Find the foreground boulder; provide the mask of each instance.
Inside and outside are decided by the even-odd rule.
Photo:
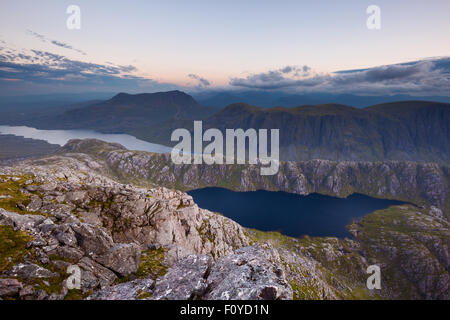
[[[83,249],[89,255],[101,255],[105,254],[113,247],[114,243],[112,238],[103,228],[83,223],[70,225],[73,230],[74,230],[76,239],[77,239],[79,247]]]
[[[191,255],[181,260],[171,268],[164,277],[156,282],[151,298],[157,300],[187,300],[196,299],[219,300],[271,300],[292,299],[293,292],[285,277],[284,271],[278,262],[269,260],[267,253],[270,247],[253,246],[237,249],[234,253],[221,258],[214,262],[210,257],[203,255]]]
[[[258,246],[247,247],[237,250],[234,254],[221,258],[212,269],[208,277],[208,285],[210,289],[205,296],[206,299],[217,300],[279,300],[292,299],[293,295],[292,289],[286,280],[283,268],[279,261],[272,261],[268,255],[266,249]]]
[[[86,291],[93,290],[100,288],[104,288],[113,284],[117,279],[117,277],[114,272],[103,266],[97,263],[93,260],[87,257],[84,257],[79,261],[78,266],[82,269],[81,276],[81,285]]]
[[[208,283],[207,278],[211,268],[213,261],[211,257],[206,255],[191,255],[177,262],[160,281],[159,279],[153,291],[152,299],[159,300],[184,300],[201,299],[204,295],[208,287]]]
[[[188,300],[271,300],[292,299],[293,292],[285,277],[284,271],[278,262],[268,259],[269,252],[272,248],[268,246],[254,246],[238,249],[234,253],[214,261],[209,255],[190,255],[182,259],[170,268],[164,277],[155,281],[149,279],[137,280],[101,290],[90,296],[89,299],[104,299],[108,300],[115,299]]]

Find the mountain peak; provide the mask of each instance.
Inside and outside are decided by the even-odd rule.
[[[117,94],[111,98],[111,100],[116,99],[120,99],[125,98],[131,95],[131,94],[123,92],[121,92]]]
[[[182,103],[194,104],[198,104],[193,97],[189,95],[184,92],[177,90],[170,91],[150,93],[145,93],[131,94],[122,92],[117,94],[109,100],[112,103],[127,103],[138,104],[145,103],[151,101],[157,101],[163,99],[167,100],[178,101]]]
[[[147,131],[149,127],[159,124],[172,121],[175,119],[201,119],[212,114],[215,110],[201,105],[191,96],[181,91],[176,90],[164,92],[131,94],[121,92],[109,100],[100,102],[83,108],[79,108],[68,111],[60,117],[59,122],[64,124],[65,127],[88,128],[93,128],[110,132],[129,132],[137,130]]]

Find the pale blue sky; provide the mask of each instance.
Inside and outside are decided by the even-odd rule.
[[[260,0],[196,1],[139,1],[73,0],[69,1],[43,0],[37,1],[1,0],[0,8],[0,45],[14,50],[35,49],[63,55],[74,60],[102,64],[109,62],[119,65],[133,65],[138,69],[131,74],[160,82],[181,85],[194,85],[195,81],[187,75],[194,74],[207,79],[214,86],[227,86],[231,79],[274,70],[287,66],[309,66],[317,73],[322,74],[341,70],[372,67],[422,59],[427,57],[450,56],[450,0],[423,1],[415,0],[370,0],[268,1]],[[381,7],[382,29],[377,31],[366,29],[366,9],[371,3]],[[81,7],[81,30],[67,30],[66,25],[66,7],[72,3]],[[65,43],[85,53],[58,47],[34,37],[27,30],[40,34],[49,39]]]

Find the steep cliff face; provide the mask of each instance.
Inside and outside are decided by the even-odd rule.
[[[450,299],[448,265],[449,225],[441,210],[435,207],[418,208],[412,205],[391,208],[373,213],[350,227],[356,239],[318,238],[290,238],[280,234],[246,229],[219,214],[199,208],[186,193],[158,186],[148,189],[117,182],[106,176],[115,176],[108,163],[86,154],[73,153],[22,162],[10,167],[0,167],[0,298],[17,299],[110,299],[342,299],[401,298]],[[382,289],[373,291],[366,288],[366,269],[371,263],[382,266]],[[81,290],[67,290],[65,283],[68,276],[66,270],[69,265],[77,265],[81,271]],[[96,143],[96,147],[90,144],[91,152],[101,145],[103,152],[117,154],[119,146]]]
[[[175,165],[171,160],[169,154],[155,154],[146,152],[130,151],[95,140],[75,140],[68,143],[64,148],[64,152],[85,152],[106,163],[112,174],[126,181],[146,184],[151,183],[184,190],[189,190],[211,186],[224,187],[237,191],[270,190],[283,191],[305,195],[312,193],[319,193],[341,197],[345,197],[353,193],[360,193],[375,197],[395,199],[407,201],[417,204],[431,204],[440,208],[448,214],[450,207],[449,191],[450,187],[450,168],[436,163],[425,163],[390,161],[380,162],[357,162],[349,161],[339,162],[324,160],[314,160],[302,162],[281,162],[278,174],[271,176],[261,176],[259,165]]]
[[[223,131],[228,128],[255,128],[280,129],[280,156],[282,160],[304,161],[314,159],[325,159],[339,161],[382,161],[386,160],[419,161],[435,161],[449,164],[450,155],[450,137],[448,125],[450,121],[450,105],[443,103],[416,101],[404,101],[373,106],[368,108],[359,109],[343,105],[333,104],[301,106],[293,108],[285,108],[279,107],[267,109],[255,107],[241,103],[231,105],[210,117],[204,121],[204,128],[217,128]]]

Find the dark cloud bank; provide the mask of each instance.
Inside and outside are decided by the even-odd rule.
[[[129,65],[125,66],[112,64],[112,63],[101,64],[86,62],[70,59],[64,56],[44,51],[37,50],[25,51],[16,51],[0,46],[0,93],[9,94],[11,89],[18,92],[38,90],[42,91],[46,89],[53,92],[57,86],[60,92],[82,90],[101,90],[126,91],[165,90],[172,89],[174,85],[158,83],[154,80],[133,75],[131,73],[136,71],[136,67]]]
[[[307,66],[299,68],[289,66],[281,69],[250,75],[244,78],[233,78],[229,81],[231,86],[241,88],[270,90],[287,89],[310,92],[324,92],[366,94],[435,94],[448,95],[450,91],[450,57],[444,57],[435,59],[383,66],[367,69],[342,71],[330,74],[316,74]]]

